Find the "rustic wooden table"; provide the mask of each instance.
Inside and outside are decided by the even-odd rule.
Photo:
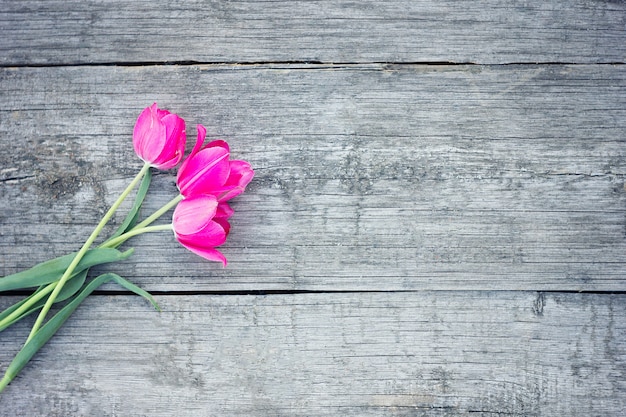
[[[228,139],[235,157],[251,161],[258,174],[246,193],[234,200],[233,231],[223,250],[230,262],[225,270],[186,251],[167,233],[139,236],[129,243],[137,252],[112,269],[154,294],[164,311],[158,314],[142,299],[110,285],[88,299],[0,397],[1,416],[617,416],[626,413],[626,7],[622,1],[282,1],[1,1],[0,15],[0,276],[76,250],[115,198],[141,166],[130,145],[133,124],[141,109],[155,101],[185,118],[193,141],[196,122],[207,125],[210,137]],[[0,368],[2,372],[26,339],[32,319],[0,332]],[[174,173],[156,173],[145,211],[156,209],[176,194]],[[0,308],[16,300],[16,294],[0,294]]]

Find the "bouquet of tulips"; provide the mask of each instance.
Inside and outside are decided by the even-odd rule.
[[[134,152],[146,163],[103,217],[78,252],[47,261],[22,272],[0,278],[0,291],[34,289],[33,293],[0,313],[0,331],[35,312],[39,314],[24,345],[10,364],[0,382],[1,393],[35,354],[54,334],[87,296],[104,283],[113,282],[149,300],[158,311],[158,306],[151,295],[117,274],[107,273],[88,280],[89,269],[94,266],[126,259],[132,254],[133,248],[122,252],[117,248],[131,237],[148,232],[170,230],[183,246],[208,260],[221,262],[226,267],[226,257],[216,248],[224,243],[230,230],[229,217],[234,213],[227,201],[242,193],[255,174],[248,162],[230,159],[229,145],[220,139],[204,145],[207,130],[201,125],[197,125],[197,141],[191,153],[183,160],[186,143],[185,122],[180,116],[158,108],[156,103],[140,112],[133,133]],[[166,170],[179,166],[176,181],[180,194],[150,216],[139,222],[140,209],[151,182],[151,168]],[[94,244],[104,227],[125,199],[138,186],[136,197],[125,219],[111,236],[98,246]],[[160,225],[152,224],[174,207],[171,223]],[[63,307],[46,321],[52,305],[64,301]]]

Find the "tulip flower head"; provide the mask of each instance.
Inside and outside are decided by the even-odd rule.
[[[175,167],[181,160],[184,154],[186,142],[185,124],[184,120],[177,115],[163,109],[159,109],[155,102],[153,105],[144,109],[138,118],[133,131],[133,144],[136,154],[145,162],[158,169],[166,170]]]
[[[206,135],[206,130],[203,125],[198,125],[198,136],[196,144],[190,155],[185,160],[178,171],[177,182],[181,194],[186,197],[203,194],[214,195],[218,201],[222,202],[230,199],[242,193],[254,176],[254,172],[248,162],[239,160],[229,160],[230,155],[229,146],[225,141],[217,140],[203,146]]]
[[[176,239],[185,247],[191,251],[209,260],[221,262],[226,267],[227,261],[223,254],[214,248],[223,244],[230,230],[230,225],[227,220],[232,214],[232,209],[225,203],[219,203],[214,195],[199,195],[190,198],[186,198],[179,202],[174,211],[172,225]]]

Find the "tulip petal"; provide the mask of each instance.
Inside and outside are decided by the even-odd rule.
[[[234,211],[227,202],[220,202],[217,207],[217,209],[214,218],[217,219],[221,218],[222,219],[227,219],[231,217],[234,213]]]
[[[133,131],[133,145],[136,153],[145,161],[151,161],[158,156],[165,142],[165,138],[166,128],[157,116],[157,105],[155,102],[153,105],[144,109],[138,118]]]
[[[221,252],[214,248],[209,248],[197,247],[183,243],[183,246],[194,253],[210,261],[214,261],[223,263],[224,268],[227,264],[227,261],[225,257]]]
[[[166,116],[170,114],[171,114],[168,110],[156,108],[156,113],[159,119],[161,119]],[[156,105],[156,103],[155,103],[152,105]]]
[[[225,243],[227,235],[224,226],[220,223],[227,222],[224,220],[219,223],[215,221],[210,221],[200,230],[195,231],[193,234],[183,234],[181,230],[176,226],[175,234],[179,241],[183,243],[198,247],[212,247],[219,246]]]
[[[173,223],[176,235],[192,235],[199,232],[208,226],[216,212],[218,204],[214,196],[210,195],[201,195],[193,198],[184,199],[178,203],[173,214]]]
[[[213,219],[214,222],[220,225],[220,226],[224,231],[224,241],[230,232],[230,223],[225,219],[227,218],[219,218],[217,217]]]
[[[187,171],[187,166],[194,155],[199,152],[204,142],[206,135],[206,129],[203,125],[199,124],[197,126],[197,140],[195,145],[191,152],[183,162],[180,167],[178,171],[177,178],[177,182],[180,189],[180,183],[183,173]]]
[[[203,125],[199,124],[197,126],[197,140],[195,145],[192,151],[189,156],[190,157],[196,154],[201,148],[203,144],[206,137],[206,129]]]
[[[187,158],[185,162],[178,171],[178,186],[183,196],[188,196],[206,193],[211,193],[212,190],[221,188],[228,178],[230,170],[230,166],[228,160],[229,154],[227,150],[221,147],[204,148],[194,155]]]
[[[218,197],[218,201],[225,201],[231,199],[244,192],[246,187],[250,182],[254,176],[254,172],[248,162],[239,160],[233,160],[229,162],[230,173],[228,178],[223,187],[216,191],[215,193]]]
[[[145,108],[140,114],[136,122],[133,133],[133,136],[140,137],[145,136],[145,133],[149,131],[153,126],[154,121],[159,119],[155,115],[157,103],[154,103],[150,106]]]
[[[183,157],[186,142],[185,125],[184,120],[175,114],[167,114],[161,121],[166,130],[166,140],[159,155],[155,157],[153,164],[157,169],[170,169],[177,165]]]
[[[223,140],[216,140],[211,142],[205,147],[221,147],[225,149],[229,152],[230,151],[229,146],[227,142]]]

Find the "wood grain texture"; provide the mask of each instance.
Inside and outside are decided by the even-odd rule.
[[[370,62],[445,62],[489,64],[531,62],[594,63],[625,62],[626,56],[626,5],[623,1],[597,1],[583,0],[523,2],[513,0],[447,1],[418,0],[386,1],[260,1],[113,1],[53,0],[44,1],[3,0],[0,12],[0,65],[33,65],[138,62],[295,62],[359,63]]]
[[[226,270],[189,253],[167,233],[134,238],[135,255],[130,260],[94,272],[113,270],[155,293],[164,313],[111,285],[88,299],[0,397],[0,416],[433,416],[496,417],[624,416],[626,405],[626,1],[561,0],[532,2],[486,0],[476,1],[148,1],[0,0],[0,277],[75,250],[140,167],[129,140],[138,111],[155,101],[186,118],[192,143],[197,122],[207,125],[210,137],[229,140],[234,157],[250,160],[257,174],[247,193],[234,200],[233,230],[223,250],[230,262]],[[32,322],[26,321],[0,333],[0,373],[23,344]],[[177,193],[173,173],[157,173],[143,213],[154,211]],[[13,294],[1,294],[0,309],[17,300]]]
[[[163,313],[155,313],[140,297],[91,297],[4,393],[0,415],[150,416],[338,416],[572,416],[617,416],[626,406],[626,299],[625,295],[547,294],[527,292],[441,292],[277,295],[267,296],[160,296]],[[0,338],[0,364],[9,360],[28,327],[20,325]]]
[[[182,249],[168,233],[138,237],[132,242],[138,253],[115,270],[152,291],[494,289],[623,291],[625,278],[626,138],[626,72],[623,66],[311,66],[216,66],[26,68],[0,70],[0,176],[0,274],[7,275],[46,259],[73,251],[140,166],[129,142],[134,121],[141,108],[155,100],[186,118],[192,143],[197,121],[207,125],[211,136],[230,140],[235,157],[250,160],[258,173],[248,192],[234,202],[233,232],[223,249],[231,263],[225,270]],[[172,173],[157,174],[144,211],[148,214],[177,194]]]

